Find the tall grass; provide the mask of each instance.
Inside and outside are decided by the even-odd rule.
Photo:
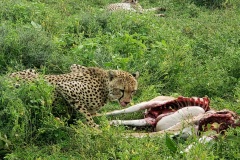
[[[239,157],[239,138],[239,129],[228,131],[229,138],[221,139],[213,144],[199,144],[196,136],[184,142],[178,141],[173,143],[178,150],[173,151],[167,147],[167,141],[165,137],[137,139],[133,138],[125,139],[119,133],[129,132],[130,128],[121,127],[117,128],[108,126],[108,117],[99,117],[94,120],[101,125],[102,134],[97,132],[85,126],[82,121],[77,120],[70,124],[72,113],[78,119],[81,119],[81,114],[75,114],[61,100],[53,109],[52,104],[53,88],[42,80],[27,84],[23,83],[18,89],[13,86],[15,82],[5,77],[10,72],[30,68],[36,68],[40,73],[53,74],[68,72],[71,64],[75,63],[87,66],[95,66],[110,69],[121,69],[131,72],[139,71],[141,75],[139,81],[139,89],[132,103],[148,100],[158,95],[209,96],[211,100],[211,107],[218,109],[228,108],[239,113],[240,107],[240,66],[240,34],[239,30],[240,12],[240,3],[236,0],[229,1],[171,0],[158,1],[148,0],[140,1],[144,8],[149,8],[159,6],[167,8],[166,18],[155,17],[153,13],[140,14],[136,13],[107,13],[103,7],[114,1],[106,0],[81,0],[68,0],[64,1],[52,0],[1,0],[0,5],[0,96],[0,156],[9,159],[166,159],[235,159]],[[193,150],[186,154],[179,154],[183,149],[193,142],[197,143],[197,147]],[[123,119],[142,118],[142,113],[116,117]],[[117,109],[117,104],[109,103],[101,112]]]

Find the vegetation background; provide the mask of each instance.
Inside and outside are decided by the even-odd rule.
[[[29,68],[34,68],[44,74],[55,74],[68,72],[70,65],[75,63],[87,66],[95,66],[110,69],[120,69],[132,72],[139,71],[141,74],[138,93],[134,98],[133,103],[138,103],[152,98],[158,95],[208,96],[211,100],[211,106],[216,109],[226,108],[240,113],[240,0],[141,0],[140,3],[144,8],[163,7],[167,9],[165,17],[157,17],[152,13],[141,14],[137,13],[109,13],[104,9],[108,4],[118,2],[118,0],[0,0],[0,7],[0,112],[0,158],[11,159],[106,159],[219,159],[238,159],[240,155],[240,129],[230,129],[227,134],[230,138],[220,139],[214,143],[199,144],[196,137],[190,138],[186,141],[173,141],[167,137],[147,138],[123,138],[120,133],[130,132],[137,128],[117,127],[110,127],[108,123],[109,117],[101,117],[94,119],[101,125],[102,133],[100,134],[84,125],[80,120],[74,125],[67,125],[73,111],[61,102],[53,109],[52,104],[53,88],[42,80],[34,83],[22,84],[19,88],[15,88],[12,82],[6,75],[12,72]],[[187,153],[179,154],[192,142],[196,142],[196,148]],[[118,109],[118,105],[110,102],[101,112]],[[144,115],[140,113],[121,116],[121,119],[140,118]],[[76,116],[81,119],[81,114]]]

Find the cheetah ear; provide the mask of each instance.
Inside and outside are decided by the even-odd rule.
[[[116,77],[116,73],[112,70],[109,70],[108,73],[110,81],[111,81]]]
[[[134,77],[136,78],[134,79],[138,79],[139,75],[139,74],[138,70],[137,72],[132,74],[133,76]]]

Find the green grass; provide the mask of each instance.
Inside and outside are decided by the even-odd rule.
[[[0,158],[13,159],[163,159],[238,159],[239,155],[239,129],[229,131],[226,138],[220,138],[217,142],[206,144],[199,144],[195,136],[184,142],[179,141],[175,142],[169,141],[167,137],[145,138],[140,139],[132,138],[123,138],[120,133],[130,132],[135,128],[121,127],[110,127],[108,123],[109,119],[124,119],[143,118],[143,113],[138,113],[113,117],[99,117],[94,120],[101,125],[102,134],[87,127],[80,120],[74,125],[67,125],[67,121],[74,112],[61,102],[53,109],[52,104],[53,88],[42,81],[22,85],[17,89],[6,75],[11,72],[28,68],[33,68],[42,73],[49,74],[64,73],[69,71],[69,66],[74,63],[89,66],[95,66],[110,69],[121,69],[131,72],[139,71],[141,75],[139,79],[139,89],[132,103],[137,103],[151,99],[159,95],[208,96],[211,100],[211,106],[216,109],[226,108],[240,113],[240,33],[239,29],[240,13],[240,2],[236,0],[227,1],[223,0],[214,1],[196,0],[164,0],[160,1],[148,0],[143,0],[139,2],[145,8],[160,6],[167,8],[166,17],[162,18],[153,16],[153,13],[142,14],[134,13],[109,13],[104,10],[105,6],[113,2],[109,0],[67,0],[63,1],[55,0],[1,0],[0,5],[0,139]],[[109,103],[100,111],[103,112],[120,108],[116,103]],[[193,142],[197,142],[197,147],[186,154],[179,153]],[[175,149],[168,148],[171,143]],[[78,119],[82,119],[81,115],[77,114]]]

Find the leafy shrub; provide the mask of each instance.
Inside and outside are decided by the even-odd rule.
[[[108,20],[108,16],[104,14],[99,14],[99,15],[88,13],[83,13],[79,20],[75,21],[75,26],[72,27],[75,27],[71,30],[78,34],[81,33],[83,33],[84,37],[88,38],[92,38],[99,34],[100,33],[106,28]]]
[[[228,2],[225,0],[193,0],[196,5],[200,5],[210,7],[208,8],[212,8],[223,7],[223,4]]]
[[[21,84],[20,88],[14,88],[13,83],[8,80],[1,77],[0,82],[0,98],[1,96],[0,105],[0,129],[1,127],[0,135],[5,137],[10,142],[9,147],[11,150],[17,146],[22,146],[28,143],[36,142],[36,138],[37,140],[41,134],[41,129],[48,128],[56,127],[60,127],[61,125],[58,121],[54,120],[54,115],[53,117],[51,113],[52,95],[52,88],[43,81],[42,80],[35,83],[25,84]]]
[[[22,2],[18,0],[17,1],[11,0],[8,1],[4,0],[0,3],[2,3],[1,8],[1,15],[0,19],[1,21],[5,20],[14,22],[15,23],[19,21],[25,23],[29,22],[31,15],[31,11],[32,13],[31,7],[28,5],[26,5]]]
[[[217,153],[218,157],[220,157],[224,159],[238,159],[239,155],[240,157],[239,151],[240,151],[239,147],[235,147],[240,145],[240,141],[239,136],[240,132],[239,128],[235,129],[229,129],[227,135],[225,137],[221,137],[216,141],[219,143],[214,143],[213,148],[214,153]],[[231,153],[231,150],[233,150],[235,151]]]
[[[8,25],[3,25],[0,29],[0,35],[1,33],[0,42],[0,50],[2,59],[0,60],[1,68],[1,72],[6,71],[7,66],[10,66],[7,64],[11,64],[11,67],[15,67],[15,65],[17,69],[21,63],[23,65],[27,68],[32,67],[39,67],[46,64],[51,56],[54,52],[55,47],[50,38],[46,34],[46,32],[38,30],[30,26],[13,27]]]
[[[0,4],[0,70],[1,74],[8,71],[25,69],[31,67],[37,67],[43,70],[46,74],[61,73],[69,71],[69,66],[74,63],[89,66],[96,66],[108,69],[121,69],[131,72],[140,71],[139,89],[133,103],[144,101],[159,95],[207,96],[211,97],[211,104],[218,109],[226,108],[239,112],[239,70],[240,62],[239,41],[240,33],[237,29],[239,25],[239,1],[235,0],[231,1],[177,0],[162,1],[144,0],[139,3],[145,8],[161,6],[167,9],[165,18],[156,17],[151,13],[144,14],[115,12],[110,14],[104,11],[104,6],[114,2],[109,0],[67,0],[63,1],[53,0],[2,0]],[[196,149],[187,154],[179,154],[187,145],[193,142],[197,143],[197,139],[180,144],[176,144],[175,154],[171,154],[164,142],[165,138],[149,138],[137,139],[133,138],[125,139],[118,133],[128,132],[125,127],[109,127],[107,117],[96,118],[102,127],[103,132],[98,134],[78,121],[73,125],[67,125],[67,121],[71,115],[71,110],[62,102],[52,109],[51,104],[52,88],[41,81],[24,85],[17,89],[13,87],[11,83],[1,77],[0,86],[0,129],[0,154],[12,153],[4,156],[8,159],[19,159],[23,157],[27,159],[143,159],[185,159],[199,159],[199,152],[202,153],[200,158],[233,158],[239,156],[232,154],[237,143],[227,143],[220,141],[214,146],[199,143]],[[112,118],[130,119],[143,117],[142,112],[135,114],[131,114]],[[119,109],[117,105],[110,104],[102,109],[105,111]],[[82,117],[77,113],[77,119]],[[206,147],[210,148],[206,152]]]

